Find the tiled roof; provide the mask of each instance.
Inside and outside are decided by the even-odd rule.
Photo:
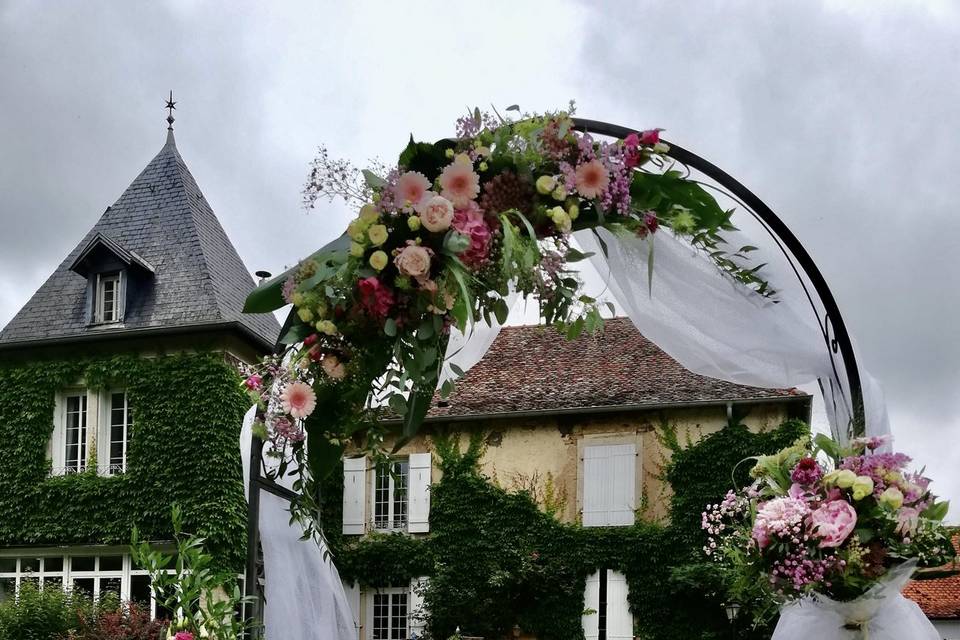
[[[615,318],[606,321],[603,334],[587,335],[569,341],[552,329],[535,326],[505,327],[482,360],[459,381],[446,406],[438,406],[436,398],[428,416],[436,418],[530,411],[553,411],[607,407],[714,402],[765,399],[809,397],[795,389],[767,389],[735,384],[691,373],[639,333],[627,318]]]
[[[244,328],[264,346],[273,344],[279,332],[279,325],[271,314],[245,314],[241,312],[246,296],[254,287],[253,279],[234,248],[177,150],[173,135],[170,131],[164,146],[115,203],[107,209],[95,225],[19,312],[0,333],[0,347],[12,347],[33,341],[78,338],[140,330],[232,325]],[[98,233],[155,268],[150,283],[128,302],[121,330],[90,329],[87,323],[86,279],[69,268]]]
[[[960,619],[960,572],[960,567],[956,563],[944,568],[944,573],[951,570],[955,573],[943,577],[911,581],[903,590],[904,596],[916,602],[924,613],[930,618],[939,619]],[[960,535],[955,535],[953,539],[954,546],[960,555]]]

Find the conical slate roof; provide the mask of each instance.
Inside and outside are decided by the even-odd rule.
[[[272,346],[279,334],[279,325],[271,314],[242,314],[242,309],[246,296],[255,286],[252,278],[177,150],[173,134],[169,130],[165,145],[35,294],[0,333],[0,348],[23,346],[34,343],[155,332],[211,328],[238,329],[262,348]],[[87,279],[70,268],[96,239],[153,268],[147,284],[128,300],[122,326],[98,327],[89,325]]]

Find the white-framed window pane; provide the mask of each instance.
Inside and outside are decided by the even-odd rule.
[[[126,464],[130,435],[132,428],[132,414],[128,394],[122,390],[109,393],[108,415],[109,437],[109,459],[108,464],[110,473],[117,473],[126,471]]]
[[[115,322],[119,320],[120,302],[120,274],[107,274],[97,276],[97,289],[95,321],[105,323]]]
[[[373,640],[403,640],[407,638],[408,628],[408,592],[404,589],[390,589],[377,592],[373,594],[372,636]]]
[[[401,529],[407,526],[408,498],[407,490],[409,471],[409,462],[405,460],[377,466],[374,490],[374,526],[378,529]]]
[[[87,426],[88,422],[87,407],[87,397],[85,393],[67,395],[65,399],[66,409],[64,431],[64,464],[66,472],[80,472],[85,470],[87,450]]]

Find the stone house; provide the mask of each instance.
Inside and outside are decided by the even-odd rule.
[[[154,606],[146,573],[132,563],[128,550],[132,526],[154,541],[170,540],[170,508],[175,501],[184,509],[187,530],[207,536],[224,569],[243,571],[246,514],[237,441],[242,416],[249,403],[239,388],[237,361],[251,362],[272,350],[280,328],[272,315],[245,315],[240,312],[254,281],[180,155],[171,128],[161,149],[0,333],[0,601],[29,579],[44,588],[79,588],[98,596],[106,592]]]
[[[695,441],[724,427],[735,411],[752,430],[767,430],[791,418],[810,419],[812,397],[796,390],[760,389],[712,379],[690,373],[639,333],[625,317],[607,320],[603,334],[567,341],[553,332],[536,326],[505,327],[481,362],[470,370],[447,401],[435,400],[420,435],[401,449],[392,469],[372,466],[366,458],[344,458],[343,535],[358,536],[371,531],[400,531],[416,536],[430,532],[430,486],[440,480],[431,435],[436,429],[485,432],[487,448],[481,463],[485,474],[503,487],[528,489],[564,522],[577,522],[586,527],[632,526],[637,519],[658,520],[665,517],[668,490],[658,474],[669,453],[657,437],[658,426],[669,423],[681,441]],[[405,638],[421,634],[419,580],[378,590],[345,585],[360,629],[360,639]],[[633,638],[633,620],[627,606],[627,580],[615,571],[601,571],[588,578],[583,608],[596,612],[582,618],[586,638]]]

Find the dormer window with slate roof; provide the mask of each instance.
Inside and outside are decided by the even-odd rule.
[[[114,240],[101,233],[96,233],[80,253],[70,266],[70,270],[88,279],[87,294],[88,324],[97,325],[109,325],[122,323],[129,296],[135,293],[138,288],[129,286],[132,282],[138,283],[141,290],[147,284],[155,272],[154,267],[136,253],[126,249]]]

